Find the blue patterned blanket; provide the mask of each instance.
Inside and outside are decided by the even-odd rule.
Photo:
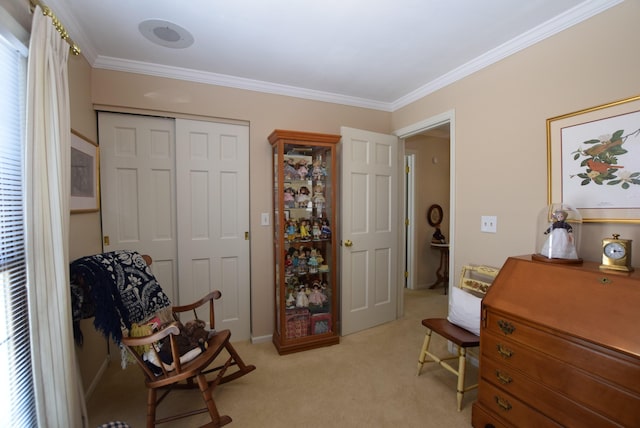
[[[94,327],[107,338],[111,337],[119,345],[123,328],[129,329],[132,323],[142,323],[150,319],[160,310],[171,306],[169,299],[164,293],[141,255],[136,251],[119,250],[80,258],[70,263],[71,293],[74,328],[74,337],[77,344],[82,345],[83,340],[79,325],[80,320],[95,316]]]

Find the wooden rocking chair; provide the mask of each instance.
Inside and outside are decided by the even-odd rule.
[[[230,330],[215,331],[214,300],[221,298],[221,291],[213,291],[198,301],[188,305],[170,307],[175,321],[168,323],[157,332],[139,337],[122,337],[121,342],[143,371],[148,392],[147,403],[147,427],[151,428],[158,424],[208,412],[212,421],[204,427],[218,427],[226,425],[232,421],[231,417],[219,414],[212,393],[216,386],[238,378],[254,370],[255,366],[245,364],[230,342]],[[204,334],[206,342],[196,349],[181,356],[177,339],[180,334],[179,317],[181,313],[192,311],[197,320],[196,308],[209,303],[209,332]],[[207,407],[157,419],[156,418],[156,407],[175,388],[199,388]],[[104,282],[97,284],[96,278],[85,278],[86,270],[74,276],[76,282],[82,290],[97,286],[106,286]],[[146,264],[145,273],[147,277],[152,275],[148,269],[152,262],[151,257],[133,252],[122,252],[137,260],[138,266],[143,264],[141,257]],[[217,362],[224,361],[221,365],[210,367],[219,356],[229,354]],[[111,256],[116,252],[82,258],[89,259],[107,255]],[[170,346],[171,362],[167,363],[168,352],[166,345]],[[165,344],[162,350],[158,345],[161,340]],[[212,380],[205,377],[212,372]],[[158,391],[163,390],[158,397]]]
[[[211,418],[211,422],[205,427],[221,427],[233,421],[228,415],[220,415],[211,394],[216,386],[236,379],[254,370],[256,366],[245,364],[230,342],[230,330],[218,331],[210,335],[205,350],[194,358],[187,362],[181,362],[176,337],[180,332],[177,320],[156,333],[142,337],[123,337],[122,342],[144,373],[146,385],[148,389],[147,408],[147,427],[207,412]],[[162,418],[156,419],[156,407],[174,388],[199,388],[207,407]],[[162,361],[154,344],[168,336],[170,340],[173,365],[171,369],[160,363],[161,374],[155,373],[136,350],[148,346],[155,353],[156,361]],[[209,303],[209,326],[213,332],[215,328],[214,300],[221,298],[221,291],[213,291],[198,301],[188,305],[172,306],[173,317],[179,320],[179,314],[192,311],[197,320],[197,314],[195,309]],[[228,358],[221,366],[209,367],[222,351],[226,351]],[[205,376],[209,373],[217,373],[211,381]],[[149,266],[152,258],[144,255],[145,260]],[[230,373],[226,372],[233,366],[237,368]],[[162,388],[162,393],[158,398],[158,392]]]

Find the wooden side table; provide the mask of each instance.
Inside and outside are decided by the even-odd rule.
[[[428,288],[432,289],[439,285],[439,284],[443,284],[444,288],[444,294],[448,294],[449,268],[449,244],[431,243],[431,247],[440,251],[440,264],[436,272],[437,280]]]

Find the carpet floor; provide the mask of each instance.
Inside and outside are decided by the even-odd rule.
[[[437,365],[426,363],[420,376],[416,375],[418,358],[425,331],[420,322],[422,318],[445,316],[447,312],[447,297],[441,290],[405,290],[405,313],[402,318],[376,327],[340,338],[338,345],[280,356],[272,343],[233,342],[244,363],[256,365],[255,371],[230,383],[218,386],[213,393],[220,415],[228,415],[234,420],[229,427],[248,428],[293,427],[316,428],[368,427],[447,428],[467,427],[471,426],[471,407],[478,394],[476,389],[465,394],[461,413],[456,410],[455,376]],[[134,428],[145,427],[146,395],[141,371],[134,364],[123,370],[117,361],[112,361],[87,403],[91,428],[111,421],[122,421]],[[169,414],[172,410],[202,407],[201,394],[196,390],[172,392],[158,408],[158,416]],[[165,424],[161,427],[195,427],[208,423],[207,413]],[[477,382],[477,368],[469,366],[467,372],[467,384]],[[446,354],[447,342],[435,335],[432,344]]]

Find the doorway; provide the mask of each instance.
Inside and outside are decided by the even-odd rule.
[[[423,289],[428,288],[435,283],[437,270],[440,263],[440,252],[430,247],[431,240],[435,229],[428,224],[426,214],[428,207],[433,204],[441,205],[444,212],[444,217],[441,229],[451,247],[451,254],[447,268],[454,266],[453,247],[455,231],[454,225],[455,211],[455,158],[454,111],[452,110],[401,129],[395,132],[403,141],[403,145],[405,162],[413,162],[413,168],[407,172],[407,179],[405,185],[404,203],[406,219],[411,221],[411,225],[405,228],[403,247],[405,251],[405,267],[406,289]]]

